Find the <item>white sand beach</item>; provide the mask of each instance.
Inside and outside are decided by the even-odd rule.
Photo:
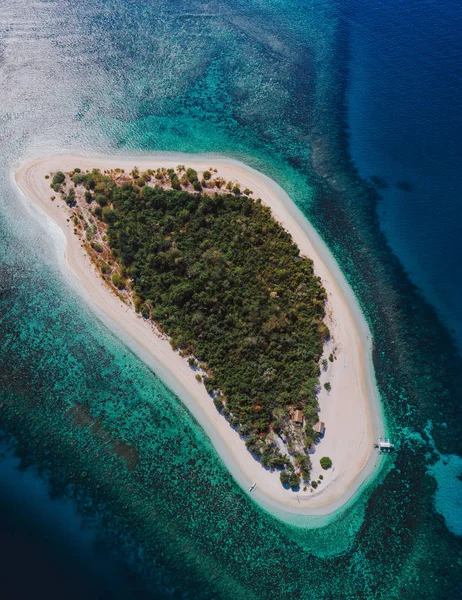
[[[251,496],[265,508],[282,518],[284,514],[327,515],[337,510],[353,497],[358,488],[377,471],[381,460],[373,445],[376,437],[384,434],[382,414],[372,366],[370,333],[355,296],[325,245],[303,215],[282,189],[269,178],[239,162],[222,157],[176,154],[157,154],[128,158],[71,155],[67,154],[38,158],[22,166],[15,175],[19,187],[35,206],[62,230],[66,241],[66,260],[82,295],[105,321],[165,382],[179,396],[203,427],[229,470],[246,492],[252,483],[258,484]],[[285,227],[299,247],[302,254],[311,258],[328,294],[327,321],[332,337],[325,349],[325,358],[335,349],[336,360],[328,363],[328,371],[322,373],[321,382],[329,381],[333,387],[329,394],[323,387],[319,396],[320,418],[325,424],[326,432],[311,456],[313,480],[322,472],[324,479],[318,489],[294,492],[281,486],[278,472],[271,473],[252,457],[239,435],[217,411],[203,384],[198,382],[187,361],[174,352],[165,337],[154,333],[150,324],[125,305],[106,285],[96,271],[68,219],[67,207],[62,200],[50,201],[53,192],[45,176],[58,170],[70,171],[77,167],[83,170],[97,168],[102,170],[120,168],[130,171],[136,165],[140,170],[175,167],[179,164],[196,169],[199,173],[213,167],[223,179],[239,181],[241,189],[248,188],[270,208],[275,219]],[[333,468],[323,472],[318,459],[327,455],[333,460]]]

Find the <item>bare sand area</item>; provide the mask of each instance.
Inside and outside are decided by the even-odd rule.
[[[378,471],[381,459],[373,445],[376,437],[384,434],[384,425],[372,365],[370,332],[354,295],[332,256],[313,228],[283,190],[269,178],[242,163],[222,157],[179,154],[157,154],[128,158],[71,155],[67,154],[38,158],[22,166],[15,175],[17,183],[26,196],[53,222],[49,224],[50,233],[55,233],[57,224],[65,237],[66,260],[80,292],[101,317],[165,382],[183,401],[207,433],[220,456],[238,483],[247,491],[254,482],[258,485],[251,495],[259,504],[280,518],[298,515],[330,515],[354,497],[360,487]],[[281,486],[278,472],[270,472],[252,457],[239,435],[217,411],[203,384],[198,382],[187,361],[174,352],[165,336],[156,333],[152,326],[128,307],[103,283],[73,230],[64,201],[50,201],[53,192],[45,176],[58,170],[70,171],[77,167],[83,170],[121,168],[128,172],[136,165],[141,170],[175,167],[181,163],[200,172],[213,167],[224,180],[236,180],[244,188],[253,189],[253,196],[271,208],[273,216],[292,236],[302,254],[311,258],[328,294],[326,321],[331,332],[331,340],[326,344],[324,356],[328,357],[335,347],[335,359],[322,374],[320,382],[330,381],[332,389],[329,393],[323,387],[319,396],[320,418],[326,425],[325,435],[317,444],[311,459],[313,465],[312,478],[323,475],[322,483],[315,491],[311,488],[294,492]],[[321,469],[318,459],[326,455],[332,459],[333,467],[326,471]]]

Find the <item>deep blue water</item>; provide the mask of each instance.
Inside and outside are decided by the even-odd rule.
[[[414,290],[387,242],[449,327],[460,326],[461,269],[456,268],[460,251],[460,167],[460,65],[459,8],[455,2],[218,1],[205,5],[200,2],[66,1],[6,0],[0,18],[0,155],[0,336],[0,423],[18,441],[1,458],[1,598],[57,597],[88,598],[291,598],[444,599],[461,597],[460,495],[460,436],[461,362],[435,312]],[[140,149],[218,152],[240,158],[272,176],[284,186],[330,246],[360,300],[374,336],[374,362],[383,403],[398,450],[383,475],[349,510],[326,528],[305,531],[282,525],[252,504],[229,476],[204,434],[175,397],[80,301],[56,267],[60,252],[42,221],[28,211],[14,187],[12,173],[20,162],[35,155],[60,151],[132,152]],[[349,162],[348,145],[364,181],[376,174],[388,183],[380,197],[356,175]],[[408,182],[408,192],[395,188],[400,181]]]
[[[3,459],[0,465],[0,520],[1,562],[0,589],[4,598],[29,598],[33,595],[46,593],[46,597],[51,599],[67,597],[72,599],[91,598],[132,598],[132,591],[111,563],[95,550],[98,542],[90,524],[83,521],[72,502],[50,498],[47,482],[42,480],[33,469],[19,470],[20,460],[11,454],[11,444],[2,443]]]
[[[395,253],[399,256],[412,279],[422,290],[428,300],[436,306],[441,317],[454,332],[462,349],[462,59],[462,5],[458,2],[424,2],[420,0],[373,2],[358,0],[344,14],[351,31],[349,71],[349,86],[347,96],[351,154],[362,176],[366,178],[375,175],[382,178],[388,187],[379,191],[382,197],[378,211],[380,222]],[[410,188],[402,190],[396,185],[402,182],[408,183]]]

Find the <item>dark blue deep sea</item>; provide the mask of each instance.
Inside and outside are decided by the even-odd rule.
[[[188,0],[2,0],[0,7],[0,563],[0,597],[5,600],[37,597],[51,599],[295,599],[462,599],[462,359],[462,160],[462,11],[460,3],[446,0]],[[374,339],[373,360],[387,424],[398,449],[376,479],[335,519],[319,529],[284,524],[255,505],[230,476],[206,436],[179,400],[98,318],[77,294],[60,267],[64,250],[53,228],[31,208],[15,186],[14,173],[20,164],[36,156],[58,152],[125,154],[158,150],[214,153],[235,157],[266,173],[283,186],[328,244],[360,301]]]
[[[462,349],[462,268],[458,267],[462,258],[462,190],[461,181],[462,159],[462,8],[458,2],[431,2],[390,0],[386,2],[374,2],[358,0],[351,10],[346,9],[344,14],[350,28],[350,43],[349,80],[347,96],[351,155],[363,178],[378,177],[381,199],[378,210],[381,226],[393,250],[399,257],[410,276],[433,305]]]

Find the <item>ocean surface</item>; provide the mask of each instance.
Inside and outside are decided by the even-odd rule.
[[[393,250],[399,257],[412,280],[436,308],[440,317],[451,331],[458,344],[462,349],[462,268],[457,267],[462,261],[462,46],[462,8],[459,2],[431,2],[390,0],[386,2],[359,1],[343,15],[351,28],[348,90],[347,95],[351,155],[363,178],[379,177],[380,204],[378,210],[381,225]]]
[[[2,598],[150,598],[453,599],[462,598],[462,462],[461,435],[462,363],[460,354],[462,281],[461,188],[461,8],[450,1],[282,0],[143,2],[112,0],[3,0],[0,16],[0,454],[0,592]],[[328,244],[360,301],[374,338],[374,366],[390,433],[398,448],[377,479],[324,528],[284,524],[255,505],[228,474],[207,437],[178,399],[96,316],[62,274],[62,243],[54,228],[27,203],[14,184],[14,170],[23,162],[39,155],[61,152],[132,154],[157,150],[219,153],[237,158],[266,173],[283,186]]]

